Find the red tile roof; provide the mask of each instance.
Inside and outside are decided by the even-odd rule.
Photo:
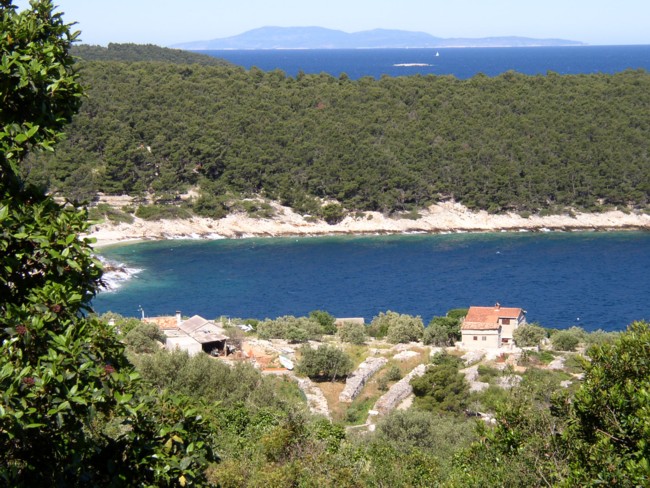
[[[503,318],[516,319],[525,312],[520,308],[501,307],[498,303],[493,307],[482,307],[474,306],[470,307],[466,316],[461,326],[461,330],[494,330],[500,328],[499,319]]]
[[[161,330],[174,329],[178,328],[177,319],[175,316],[162,316],[158,317],[147,317],[141,320],[146,323],[151,323],[155,324],[159,326]]]
[[[481,307],[473,306],[469,308],[468,313],[465,318],[465,321],[470,322],[484,322],[497,323],[500,318],[518,318],[524,311],[520,308],[512,308],[496,306],[490,307]]]
[[[473,322],[463,321],[461,328],[463,330],[496,330],[502,327],[499,323],[482,322]]]

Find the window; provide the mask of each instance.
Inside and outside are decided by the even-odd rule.
[[[487,337],[486,336],[482,336],[482,340],[485,341],[487,340]]]
[[[503,318],[502,320],[502,324],[504,325],[508,325],[510,324],[510,320],[512,319],[509,318]]]
[[[478,340],[478,337],[477,336],[473,336],[473,340],[476,341]]]

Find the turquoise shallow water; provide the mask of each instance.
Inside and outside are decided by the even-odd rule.
[[[112,311],[136,317],[140,305],[147,315],[173,314],[177,309],[188,315],[272,318],[285,314],[304,315],[315,309],[324,309],[337,316],[363,316],[368,321],[380,311],[392,310],[421,316],[426,322],[452,308],[494,304],[522,307],[528,311],[528,319],[549,327],[583,326],[588,329],[620,330],[633,320],[650,318],[650,232],[622,232],[618,233],[476,234],[251,239],[206,241],[163,241],[134,244],[103,249],[102,256],[143,270],[116,291],[101,293],[92,303],[98,312]]]

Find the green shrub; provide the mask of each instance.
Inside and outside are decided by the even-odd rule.
[[[398,381],[403,378],[402,377],[402,373],[400,369],[397,365],[393,365],[389,367],[384,376],[389,381]]]
[[[273,320],[267,319],[258,323],[256,328],[258,335],[261,339],[284,339],[293,342],[303,342],[310,339],[316,340],[320,338],[323,333],[323,327],[315,320],[311,318],[290,316],[283,316]]]
[[[366,333],[365,326],[361,324],[357,323],[345,322],[338,329],[338,334],[341,341],[350,343],[358,345],[365,343],[366,339]]]
[[[574,351],[580,342],[579,338],[573,331],[567,330],[557,331],[551,338],[551,341],[554,349],[561,351]]]
[[[389,342],[394,343],[403,343],[421,340],[424,332],[424,326],[420,317],[415,317],[405,314],[399,314],[388,310],[386,313],[381,313],[373,319],[368,329],[369,335],[379,338],[386,337]]]
[[[135,216],[144,220],[153,221],[165,219],[171,220],[176,219],[187,219],[192,216],[191,212],[184,208],[172,205],[144,205],[138,207],[135,213]]]
[[[466,316],[468,312],[468,308],[457,308],[455,309],[450,309],[445,316],[453,319],[459,320],[459,321]]]
[[[539,325],[533,324],[526,324],[516,328],[513,333],[513,337],[515,342],[518,347],[527,347],[538,346],[541,342],[541,341],[547,337],[547,331]]]
[[[340,204],[336,203],[331,203],[323,206],[320,210],[320,215],[328,224],[332,225],[336,224],[340,222],[344,219],[346,214],[344,208]]]
[[[215,219],[221,219],[227,216],[229,212],[228,208],[223,197],[216,196],[208,193],[202,193],[192,205],[192,208],[195,213],[200,216]]]
[[[316,321],[321,325],[322,329],[322,333],[327,334],[336,334],[337,330],[335,323],[336,320],[335,317],[326,311],[320,310],[314,310],[309,313],[309,318]]]
[[[134,326],[125,336],[124,340],[129,350],[138,353],[152,353],[159,349],[158,342],[164,343],[165,337],[161,330],[156,324],[139,322],[140,323]]]
[[[236,206],[246,212],[248,216],[252,218],[256,218],[271,219],[275,215],[275,211],[269,203],[265,202],[261,202],[257,200],[244,200],[239,202]]]
[[[337,378],[341,378],[346,376],[352,371],[353,365],[351,359],[342,350],[325,344],[316,349],[306,346],[302,346],[300,350],[301,358],[296,368],[298,373],[306,375],[313,379],[336,381]]]
[[[501,372],[495,368],[490,367],[479,363],[478,369],[478,373],[480,381],[487,382],[497,377],[501,376]]]
[[[454,344],[454,342],[460,339],[460,323],[459,319],[448,317],[434,317],[424,331],[423,338],[423,343],[427,345],[444,346],[450,346]]]

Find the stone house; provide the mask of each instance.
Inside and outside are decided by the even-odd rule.
[[[526,323],[525,312],[522,308],[502,307],[497,303],[492,307],[471,306],[461,325],[462,345],[463,349],[494,349],[513,344],[513,333],[516,328]]]
[[[215,355],[226,355],[227,351],[227,342],[228,338],[225,334],[225,331],[221,324],[215,323],[196,315],[187,320],[183,321],[180,311],[173,317],[158,317],[142,319],[146,322],[155,323],[159,326],[166,337],[165,347],[169,350],[182,350],[188,352],[188,354],[193,355],[203,352]]]

